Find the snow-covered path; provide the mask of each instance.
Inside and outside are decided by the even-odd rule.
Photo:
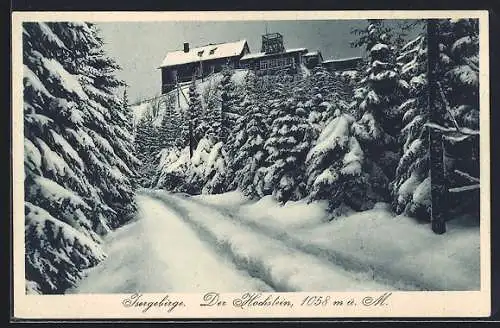
[[[201,240],[198,234],[173,211],[166,206],[159,200],[143,195],[137,195],[137,202],[139,207],[138,220],[125,226],[110,234],[107,240],[107,259],[90,271],[87,277],[82,280],[77,289],[69,292],[76,293],[126,293],[139,291],[144,292],[203,292],[215,290],[222,292],[253,291],[272,291],[272,289],[260,280],[251,277],[245,272],[236,268],[234,264],[222,257],[207,243]]]
[[[376,281],[372,274],[349,271],[322,258],[294,247],[277,236],[272,236],[211,206],[205,205],[193,199],[160,191],[151,192],[151,195],[165,202],[168,206],[176,211],[188,222],[220,249],[240,268],[261,279],[277,291],[352,291],[375,290],[396,290],[396,286]]]
[[[107,259],[91,270],[88,274],[71,293],[119,293],[142,292],[205,292],[209,291],[228,292],[252,291],[331,291],[393,290],[397,288],[374,280],[371,274],[348,271],[342,267],[291,245],[277,236],[273,236],[248,225],[227,213],[189,198],[160,191],[146,191],[136,197],[139,208],[137,220],[111,233],[106,240]]]

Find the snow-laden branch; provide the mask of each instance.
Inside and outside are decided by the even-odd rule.
[[[466,64],[470,66],[474,71],[479,72],[479,68],[476,63],[475,63],[469,58],[464,58],[464,60],[466,63]]]
[[[445,127],[441,125],[436,123],[431,123],[429,122],[424,125],[427,127],[438,130],[446,134],[459,133],[463,135],[470,136],[479,135],[479,131],[477,130],[472,129],[468,128],[460,128],[458,131],[455,126],[455,128],[449,127]]]
[[[459,175],[473,182],[480,182],[480,179],[472,176],[465,172],[461,171],[457,169],[455,169],[454,172]]]
[[[455,131],[462,134],[467,135],[479,135],[479,131],[473,129],[460,127],[458,123],[444,94],[441,84],[437,82],[438,89],[446,109],[451,119],[455,129],[444,127],[436,123],[427,123],[426,126],[445,132],[451,132]]]
[[[447,191],[454,193],[455,193],[472,190],[480,189],[480,185],[478,184],[474,184],[476,185],[463,186],[461,187],[451,188]]]

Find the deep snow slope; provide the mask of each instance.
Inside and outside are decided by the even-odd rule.
[[[222,73],[219,72],[204,78],[203,81],[200,79],[196,80],[196,88],[202,99],[204,102],[204,95],[207,93],[212,94],[216,90],[222,79]],[[180,84],[180,92],[176,89],[168,93],[168,96],[173,97],[176,110],[185,110],[188,106],[190,82]],[[157,97],[147,100],[146,100],[130,106],[133,114],[133,120],[135,125],[146,113],[154,112],[152,106],[157,103],[153,100]],[[243,86],[245,78],[248,73],[248,70],[242,69],[235,69],[231,79],[236,86]],[[159,125],[163,114],[161,107],[155,118],[155,124]]]

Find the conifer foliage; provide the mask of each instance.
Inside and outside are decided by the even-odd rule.
[[[244,114],[238,119],[228,142],[230,162],[230,170],[235,175],[230,177],[232,184],[228,189],[234,189],[239,188],[247,197],[255,197],[259,195],[256,188],[256,178],[257,172],[261,167],[265,166],[265,161],[267,154],[264,148],[264,143],[267,138],[269,128],[265,121],[266,116],[264,113],[264,95],[262,91],[258,89],[257,82],[257,77],[252,72],[247,75],[245,86],[247,94],[243,103],[244,109]]]
[[[368,57],[364,74],[354,92],[355,103],[351,111],[355,119],[351,129],[365,154],[366,162],[365,169],[370,178],[369,186],[374,187],[369,197],[374,201],[390,201],[389,182],[392,180],[399,157],[399,150],[398,137],[400,132],[402,113],[400,107],[401,99],[407,94],[408,85],[400,77],[396,64],[396,52],[391,31],[381,20],[369,20],[367,29],[359,31],[360,37],[355,45],[365,47]]]
[[[427,59],[426,36],[423,31],[418,36],[403,46],[397,59],[402,79],[408,83],[409,89],[408,97],[400,104],[400,109],[403,113],[400,141],[402,154],[397,166],[394,179],[391,184],[391,189],[393,196],[393,206],[396,214],[404,213],[426,219],[430,214],[430,194],[428,130],[425,126],[429,119],[428,89],[427,76]]]
[[[299,84],[291,88],[284,85],[277,86],[276,98],[270,113],[271,120],[269,138],[265,141],[264,148],[268,155],[266,161],[269,166],[266,169],[264,180],[267,189],[272,190],[272,193],[276,200],[283,202],[290,200],[297,200],[303,198],[306,192],[305,181],[305,161],[307,153],[311,147],[315,136],[313,128],[308,119],[308,114],[301,104],[300,105],[292,95],[301,93],[302,86]]]
[[[119,66],[102,51],[103,42],[92,24],[71,22],[73,23],[27,23],[23,25],[24,96],[25,198],[26,276],[28,292],[43,293],[62,293],[79,279],[83,269],[93,266],[105,256],[100,246],[100,236],[128,221],[133,215],[135,208],[131,178],[134,174],[134,168],[139,162],[132,152],[132,136],[127,127],[127,115],[121,100],[114,95],[114,90],[123,84],[113,75]]]

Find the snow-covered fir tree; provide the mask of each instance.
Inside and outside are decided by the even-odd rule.
[[[25,146],[25,196],[26,280],[31,292],[46,293],[60,293],[75,285],[83,269],[93,266],[105,256],[100,246],[100,236],[130,219],[134,213],[133,191],[130,178],[133,174],[133,166],[139,162],[131,152],[131,134],[126,128],[126,114],[119,98],[114,95],[115,88],[123,84],[113,75],[118,68],[114,61],[106,56],[102,49],[103,42],[92,24],[71,22],[73,23],[23,23],[23,63]]]
[[[308,88],[307,95],[308,100],[304,104],[305,107],[309,114],[309,120],[319,133],[334,116],[335,113],[347,107],[347,102],[352,91],[352,86],[342,80],[338,74],[333,74],[323,67],[316,67],[311,71],[311,75],[307,78],[308,82],[306,88]]]
[[[404,213],[422,218],[430,216],[430,191],[428,131],[425,125],[428,121],[429,115],[427,71],[427,58],[426,37],[423,32],[403,46],[397,59],[401,77],[408,83],[409,91],[408,97],[400,104],[400,109],[403,113],[400,141],[402,154],[397,166],[394,179],[391,183],[391,189],[393,196],[393,209],[397,214]]]
[[[446,198],[454,212],[477,212],[479,207],[479,68],[479,21],[475,19],[462,19],[452,20],[438,20],[438,39],[440,50],[439,75],[439,82],[438,87],[445,115],[445,129],[443,133],[445,141],[445,152],[446,160],[445,175],[450,192]]]
[[[402,98],[407,92],[407,83],[400,79],[396,65],[395,49],[391,42],[391,35],[381,20],[369,20],[369,25],[360,38],[357,45],[364,46],[368,53],[368,60],[366,69],[358,87],[354,91],[355,104],[351,112],[356,119],[351,128],[363,151],[367,160],[367,170],[371,171],[370,175],[374,178],[373,182],[375,199],[389,201],[389,183],[392,179],[399,157],[398,136],[400,132],[402,112],[399,106]]]
[[[159,155],[162,148],[160,144],[160,139],[158,133],[159,131],[155,125],[153,116],[149,111],[142,116],[137,124],[134,142],[135,148],[137,153],[137,157],[141,160],[141,165],[138,171],[140,177],[139,180],[140,185],[144,187],[149,187],[153,180],[156,163],[156,159]]]
[[[179,112],[173,105],[173,104],[166,99],[164,103],[165,111],[162,116],[160,125],[158,128],[158,137],[159,145],[160,149],[170,148],[175,147],[175,143],[179,135],[179,129],[181,117]]]
[[[189,88],[188,96],[189,95],[188,109],[191,127],[192,127],[193,147],[196,148],[197,144],[204,136],[207,129],[207,123],[203,117],[203,110],[200,96],[197,89],[196,80],[193,79]]]
[[[365,167],[365,156],[356,137],[352,131],[352,125],[355,120],[350,114],[338,113],[326,126],[322,131],[314,146],[307,155],[306,162],[306,168],[308,193],[311,200],[323,199],[328,200],[330,211],[346,205],[356,210],[363,210],[370,206],[369,196],[372,189],[369,183],[370,178]]]
[[[230,168],[233,173],[230,177],[233,184],[229,189],[239,188],[247,197],[256,197],[258,194],[256,188],[256,174],[258,169],[265,166],[266,152],[264,148],[264,143],[267,138],[268,128],[265,123],[265,114],[263,110],[263,102],[264,92],[258,88],[256,75],[250,72],[246,79],[246,88],[247,93],[244,104],[245,108],[244,114],[239,118],[231,135],[228,144],[230,151],[230,157],[231,163]]]
[[[311,147],[315,136],[312,125],[308,122],[306,110],[292,96],[300,92],[299,88],[295,89],[290,86],[278,86],[275,93],[276,97],[270,112],[271,120],[269,138],[265,141],[264,148],[268,155],[266,160],[267,164],[263,181],[267,190],[271,190],[274,198],[280,202],[285,202],[289,200],[297,200],[305,197],[306,187],[304,173],[305,169],[304,165],[307,153]]]
[[[226,66],[222,71],[222,79],[218,87],[220,100],[220,126],[218,136],[221,141],[226,142],[237,120],[241,114],[241,109],[240,105],[241,99],[239,94],[237,93],[235,85],[231,79],[235,71]]]
[[[438,101],[443,108],[441,120],[442,124],[441,128],[444,138],[446,184],[450,187],[474,184],[479,174],[478,167],[479,144],[477,139],[478,119],[478,51],[477,26],[475,20],[440,20],[438,24],[438,41],[439,45],[437,78],[440,97]],[[423,33],[403,47],[398,60],[402,77],[409,83],[410,91],[409,97],[402,104],[400,108],[404,112],[401,145],[403,153],[396,171],[396,177],[391,185],[394,196],[393,203],[396,213],[404,212],[422,219],[429,219],[431,211],[431,185],[429,159],[428,128],[424,125],[429,122],[429,109],[427,84],[426,35]],[[473,202],[477,202],[477,194],[466,192],[465,195],[449,194],[445,205],[454,209],[464,209]],[[457,131],[457,125],[463,132]],[[455,173],[458,168],[460,174]]]

